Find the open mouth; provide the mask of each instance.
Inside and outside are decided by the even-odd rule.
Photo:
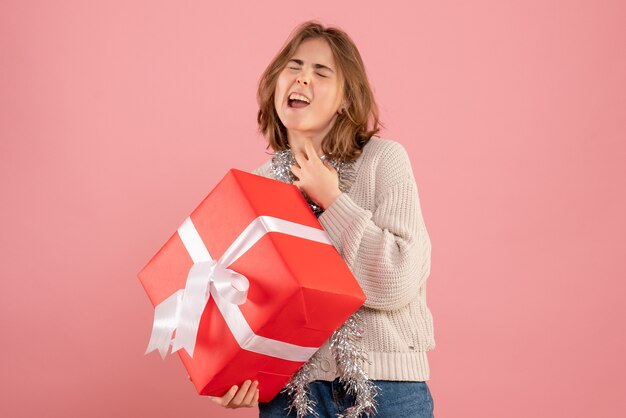
[[[308,102],[296,99],[288,99],[288,107],[293,108],[303,108],[309,105],[311,103],[308,103]]]

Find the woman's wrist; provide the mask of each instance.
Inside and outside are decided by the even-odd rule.
[[[319,203],[322,209],[325,210],[330,206],[332,205],[332,204],[342,193],[338,188],[336,191],[330,194],[326,198],[322,199]]]

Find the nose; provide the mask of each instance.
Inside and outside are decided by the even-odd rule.
[[[297,78],[297,82],[300,84],[308,85],[308,79],[306,74],[305,73],[301,73]]]

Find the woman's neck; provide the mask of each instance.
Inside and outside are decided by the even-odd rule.
[[[321,147],[323,137],[312,135],[305,134],[298,132],[288,132],[288,142],[290,147],[294,154],[300,152],[306,153],[305,150],[305,139],[310,138],[317,153],[320,158],[323,154]]]

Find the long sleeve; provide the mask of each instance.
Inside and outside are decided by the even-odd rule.
[[[360,284],[367,298],[364,306],[374,309],[385,310],[395,310],[404,306],[414,299],[430,272],[431,242],[422,217],[417,186],[414,179],[409,158],[404,148],[398,143],[392,143],[380,156],[374,172],[365,174],[367,179],[375,182],[375,203],[373,212],[357,205],[348,193],[342,193],[319,217],[320,222]]]

